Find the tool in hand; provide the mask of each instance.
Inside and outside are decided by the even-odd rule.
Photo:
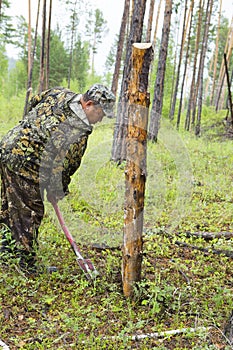
[[[54,209],[60,224],[66,236],[66,237],[71,245],[74,252],[77,258],[77,261],[81,269],[82,269],[86,276],[88,280],[94,280],[99,273],[98,272],[90,260],[91,259],[85,259],[82,255],[73,237],[69,231],[68,228],[65,223],[64,219],[56,201],[51,200],[53,201],[50,201],[53,206]]]

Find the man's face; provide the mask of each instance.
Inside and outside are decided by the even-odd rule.
[[[104,113],[100,105],[95,105],[92,101],[88,101],[84,110],[85,110],[85,112],[90,124],[96,124],[97,122],[101,122],[104,116]]]

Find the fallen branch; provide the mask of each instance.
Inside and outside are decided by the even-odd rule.
[[[142,334],[138,334],[130,336],[127,336],[127,338],[132,339],[130,340],[137,341],[142,340],[148,338],[163,338],[173,336],[180,334],[187,333],[193,333],[204,332],[208,331],[213,327],[196,327],[192,328],[184,328],[173,330],[166,331],[160,332],[150,333]],[[121,337],[119,336],[113,336],[112,335],[111,340],[116,340]],[[104,337],[105,340],[110,338],[108,337]]]
[[[181,241],[175,240],[174,243],[175,244],[182,247],[191,249],[201,251],[208,254],[212,254],[223,255],[230,258],[233,258],[233,251],[229,250],[224,250],[212,248],[205,248],[201,247],[186,243]],[[169,233],[166,231],[162,231],[154,233],[157,234],[163,234],[167,237],[172,241],[174,240],[174,236]],[[177,235],[176,233],[175,235]]]
[[[0,347],[2,347],[2,350],[10,350],[10,349],[0,338]]]
[[[202,238],[207,241],[215,239],[219,239],[221,238],[228,239],[233,238],[233,232],[196,232],[191,232],[187,231],[189,232],[180,233],[176,233],[176,235],[181,236],[185,236],[188,238],[192,237],[197,238]]]
[[[177,245],[181,246],[185,248],[189,248],[194,250],[198,250],[203,252],[209,254],[225,255],[226,257],[233,258],[233,251],[229,250],[221,250],[213,248],[206,248],[200,247],[183,242],[177,241],[173,242]]]

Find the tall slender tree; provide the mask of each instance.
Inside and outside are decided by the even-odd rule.
[[[188,101],[188,105],[186,114],[185,125],[185,129],[188,130],[190,129],[191,119],[192,116],[192,124],[194,125],[195,120],[196,102],[196,80],[197,64],[199,51],[199,47],[201,32],[202,15],[203,9],[203,2],[206,0],[199,0],[198,13],[197,27],[196,31],[195,50],[193,62],[192,76],[191,80],[189,96]]]
[[[151,37],[153,21],[154,10],[155,4],[155,0],[151,0],[150,3],[149,13],[147,27],[146,38],[146,42],[150,42],[151,41]]]
[[[190,51],[190,45],[192,26],[193,15],[194,5],[194,0],[191,0],[189,12],[190,14],[189,31],[187,41],[186,49],[186,53],[184,65],[182,82],[181,84],[181,88],[179,104],[178,112],[177,117],[177,129],[179,129],[181,116],[181,113],[183,101],[184,87],[186,75],[188,64],[189,55]]]
[[[222,10],[222,0],[220,0],[219,7],[218,25],[217,30],[215,46],[213,69],[213,78],[212,89],[210,99],[211,105],[213,105],[214,97],[214,93],[216,86],[217,65],[218,60],[219,44],[219,39],[220,29]]]
[[[23,117],[26,115],[27,111],[28,101],[29,99],[32,86],[32,82],[33,72],[34,62],[36,50],[37,41],[38,27],[39,18],[40,4],[40,0],[38,0],[37,12],[36,21],[36,25],[34,39],[33,49],[31,55],[31,61],[30,68],[28,76],[27,89],[26,93],[25,102],[24,108]]]
[[[176,77],[176,81],[172,102],[170,113],[170,119],[173,119],[174,117],[176,103],[179,85],[180,75],[180,73],[182,62],[183,53],[186,35],[186,30],[185,32],[187,18],[188,0],[185,0],[184,10],[183,25],[182,35],[181,42],[179,59]]]
[[[213,6],[213,1],[215,0],[209,0],[207,1],[206,14],[204,30],[204,34],[202,44],[199,67],[199,71],[198,75],[200,76],[200,83],[198,87],[198,103],[197,120],[195,130],[195,135],[198,136],[200,135],[201,121],[201,117],[203,100],[203,81],[204,67],[205,61],[208,45],[208,35]]]
[[[160,48],[158,65],[155,84],[154,87],[154,95],[150,117],[150,124],[149,128],[148,139],[152,141],[157,141],[157,139],[162,111],[163,104],[164,82],[165,75],[166,69],[166,63],[168,48],[170,30],[172,10],[172,0],[166,0],[165,6],[164,17],[162,32],[161,43]]]
[[[42,34],[41,45],[40,64],[40,70],[39,89],[38,93],[42,92],[45,86],[45,58],[46,52],[45,54],[46,47],[46,43],[45,39],[46,33],[46,0],[44,0],[43,3],[42,23]]]
[[[129,15],[130,4],[130,0],[125,0],[124,7],[123,15],[122,17],[120,30],[117,48],[117,53],[115,63],[115,68],[113,76],[111,89],[112,91],[115,95],[117,94],[118,86],[120,71],[122,57],[125,39],[126,30],[127,26],[127,22]]]
[[[48,89],[49,85],[50,66],[50,47],[51,31],[51,27],[52,9],[52,0],[50,0],[49,7],[49,19],[48,24],[47,37],[46,54],[46,78],[45,89]]]

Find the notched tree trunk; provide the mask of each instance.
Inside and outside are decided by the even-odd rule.
[[[146,157],[147,135],[149,96],[147,92],[149,70],[152,57],[152,44],[134,44],[132,54],[132,69],[129,85],[128,129],[126,143],[126,152],[127,156],[126,160],[125,179],[125,206],[124,229],[123,256],[122,272],[123,284],[123,292],[126,297],[131,297],[133,294],[133,287],[134,283],[140,281],[141,277],[141,271],[143,242],[142,237],[143,223],[144,198],[146,178]]]

